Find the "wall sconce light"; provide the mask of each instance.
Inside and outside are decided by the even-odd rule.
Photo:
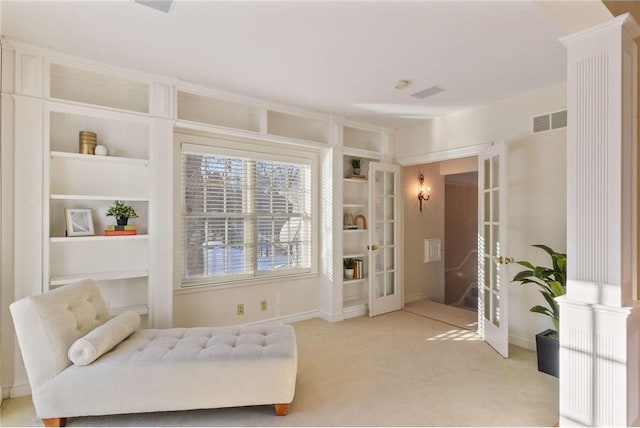
[[[420,206],[420,212],[422,212],[422,202],[424,201],[428,201],[430,198],[430,187],[427,187],[426,191],[426,195],[425,197],[424,181],[424,177],[422,173],[421,172],[418,176],[419,189],[418,198]]]

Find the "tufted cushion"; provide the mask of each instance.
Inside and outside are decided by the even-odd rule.
[[[83,366],[91,363],[105,353],[109,351],[132,333],[140,325],[140,316],[136,313],[132,311],[125,311],[117,316],[91,331],[83,337],[75,341],[68,351],[68,358],[76,365]]]
[[[32,390],[55,376],[71,364],[67,356],[67,351],[74,341],[110,319],[106,305],[96,285],[90,280],[84,280],[61,287],[49,292],[24,298],[11,304],[10,308],[20,347]]]
[[[233,327],[211,327],[181,328],[160,330],[156,329],[141,330],[133,335],[122,347],[122,352],[127,354],[131,360],[152,362],[157,361],[193,361],[197,360],[218,361],[236,361],[244,359],[256,359],[268,357],[275,358],[290,357],[295,339],[289,334],[283,334],[289,331],[287,326],[235,326]]]

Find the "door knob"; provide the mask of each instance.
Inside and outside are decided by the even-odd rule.
[[[514,259],[510,257],[505,257],[499,256],[497,260],[498,262],[498,264],[509,264],[514,262]]]
[[[371,246],[367,245],[367,250],[369,250],[369,249],[373,251],[376,251],[378,248],[378,246],[374,245]]]

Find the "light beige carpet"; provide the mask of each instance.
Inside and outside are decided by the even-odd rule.
[[[534,353],[517,347],[510,348],[511,359],[505,360],[471,332],[404,311],[398,311],[374,318],[360,317],[337,323],[329,323],[319,319],[308,320],[294,324],[298,340],[299,362],[296,394],[287,417],[275,417],[272,406],[75,418],[68,419],[67,426],[553,426],[558,420],[558,380],[537,371]],[[3,419],[17,425],[33,425],[36,420],[30,400],[24,400],[21,407],[13,400],[3,403]]]
[[[443,304],[428,300],[420,300],[406,304],[404,310],[415,314],[456,326],[467,330],[476,331],[478,322],[477,317],[477,312],[448,305]]]

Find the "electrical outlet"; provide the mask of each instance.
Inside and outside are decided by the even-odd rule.
[[[266,311],[267,309],[267,300],[262,300],[260,304],[260,310],[262,311]]]
[[[243,315],[244,313],[244,304],[238,304],[237,307],[237,315]]]

